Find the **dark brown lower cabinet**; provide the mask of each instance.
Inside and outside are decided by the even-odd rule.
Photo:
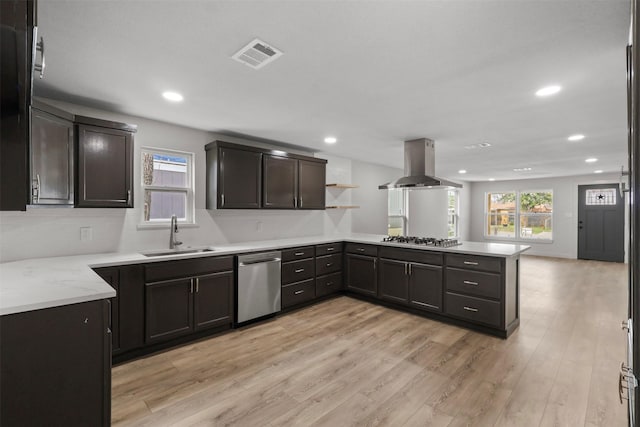
[[[443,312],[443,268],[440,266],[412,263],[409,266],[409,304],[419,309],[438,312]]]
[[[193,332],[193,284],[191,278],[150,283],[146,283],[146,342],[150,343],[170,339]]]
[[[110,318],[111,322],[109,326],[112,332],[112,350],[114,355],[144,346],[145,298],[144,269],[143,265],[127,265],[123,266],[97,268],[93,270],[111,286],[116,290],[117,296],[110,299]]]
[[[150,344],[168,340],[210,328],[227,325],[231,327],[233,320],[234,277],[232,269],[213,273],[152,282],[146,284],[146,326],[145,343]],[[184,263],[190,261],[178,261],[158,266],[147,267],[147,269],[162,269],[169,274],[179,274]],[[201,258],[198,268],[203,268],[205,261]],[[221,260],[231,262],[229,257]],[[211,262],[221,262],[215,259]],[[176,265],[172,270],[171,264]]]
[[[409,296],[408,273],[408,263],[402,261],[380,258],[378,297],[385,300],[403,304],[407,304]]]
[[[367,295],[377,296],[377,258],[371,256],[359,255],[348,253],[346,256],[346,286],[348,290]]]
[[[196,278],[194,302],[194,324],[195,330],[199,330],[233,323],[234,291],[234,277],[232,272],[222,272],[201,276]]]
[[[110,426],[111,375],[111,339],[108,327],[108,300],[93,301],[8,315],[0,317],[0,423],[3,427],[54,426]]]

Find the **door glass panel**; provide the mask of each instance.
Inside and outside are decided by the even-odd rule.
[[[606,189],[586,189],[586,205],[616,205],[617,201],[617,188],[610,188]]]

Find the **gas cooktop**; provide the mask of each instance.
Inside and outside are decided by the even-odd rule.
[[[456,239],[441,239],[430,237],[401,236],[388,236],[382,239],[383,242],[391,242],[412,244],[419,245],[431,246],[440,247],[451,247],[463,244]]]

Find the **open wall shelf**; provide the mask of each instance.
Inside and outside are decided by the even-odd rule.
[[[351,184],[333,183],[329,183],[331,184],[326,184],[326,187],[333,188],[344,188],[342,189],[351,188],[357,188],[360,186]]]

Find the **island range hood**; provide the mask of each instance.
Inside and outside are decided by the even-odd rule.
[[[461,184],[446,180],[435,176],[435,156],[434,141],[427,138],[421,138],[404,142],[404,172],[405,176],[385,184],[378,186],[379,189],[409,188],[420,189],[461,188]]]

